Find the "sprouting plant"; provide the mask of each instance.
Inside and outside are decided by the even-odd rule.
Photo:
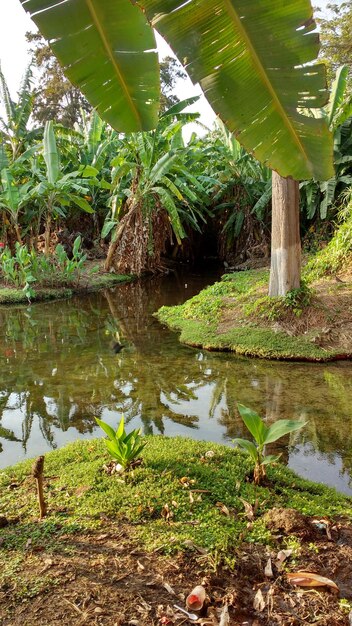
[[[107,435],[106,445],[111,455],[125,470],[129,468],[132,462],[136,460],[146,444],[143,440],[140,429],[136,429],[127,434],[124,427],[124,416],[122,416],[116,431],[109,425],[103,421],[97,418],[95,418],[98,424]]]
[[[288,433],[298,430],[307,423],[296,420],[278,420],[268,427],[256,412],[239,403],[237,406],[243,421],[245,425],[255,439],[256,444],[248,440],[239,438],[234,439],[233,443],[237,445],[251,457],[254,462],[254,480],[255,484],[260,484],[266,475],[265,469],[267,465],[277,462],[281,455],[265,455],[265,446],[276,441]]]
[[[61,244],[57,244],[55,251],[55,258],[59,270],[64,280],[69,281],[78,280],[82,269],[87,257],[83,252],[81,248],[81,237],[77,236],[74,242],[72,253],[72,259],[69,259],[65,250]]]

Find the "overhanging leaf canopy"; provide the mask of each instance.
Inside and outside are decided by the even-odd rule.
[[[128,0],[21,0],[23,6],[29,13],[43,35],[49,42],[70,81],[79,87],[89,101],[112,127],[124,132],[153,129],[157,122],[159,95],[159,73],[155,39],[153,31],[140,8]]]
[[[144,10],[151,23],[168,41],[195,82],[199,82],[213,108],[236,135],[241,143],[261,161],[282,175],[299,179],[316,178],[324,181],[333,176],[332,139],[325,120],[303,116],[296,109],[322,107],[328,100],[324,65],[308,65],[318,56],[319,44],[309,0],[138,0],[140,8],[131,0],[21,0],[24,7],[29,12],[43,34],[49,41],[71,82],[79,87],[101,116],[116,129],[126,132],[150,129],[156,125],[158,90],[158,74],[154,35],[145,18]]]
[[[214,111],[219,114],[230,130],[234,131],[240,142],[261,161],[284,176],[302,179],[314,177],[321,181],[333,176],[332,153],[332,139],[325,120],[305,117],[297,112],[297,108],[322,107],[328,100],[324,65],[306,66],[318,57],[319,42],[309,0],[200,0],[140,0],[152,24],[171,45],[194,82],[199,82]]]

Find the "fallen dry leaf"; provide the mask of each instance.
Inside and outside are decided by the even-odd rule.
[[[168,504],[165,504],[161,512],[162,517],[164,518],[166,522],[170,522],[173,516],[173,512],[170,508]]]
[[[279,571],[281,570],[284,562],[291,555],[293,551],[292,549],[288,549],[286,550],[280,550],[277,555],[275,562],[275,565]]]
[[[331,580],[327,578],[314,573],[306,572],[296,572],[294,573],[289,573],[286,575],[289,582],[294,585],[305,587],[311,587],[324,586],[328,587],[336,593],[338,593],[339,589],[337,585]]]
[[[163,582],[163,586],[167,591],[168,593],[172,595],[176,595],[174,590],[173,589],[167,582]]]
[[[253,607],[256,611],[261,612],[265,609],[266,603],[263,596],[261,589],[258,589],[258,590],[254,598],[253,605]]]
[[[266,577],[271,578],[273,577],[272,564],[270,556],[266,564],[265,568],[264,573]]]
[[[219,502],[217,502],[216,505],[216,507],[218,507],[221,513],[222,513],[227,516],[230,516],[230,513],[228,508],[223,503]]]
[[[252,505],[243,499],[241,497],[241,500],[244,506],[245,510],[245,514],[248,520],[249,519],[251,522],[254,518],[254,510]]]
[[[204,548],[197,545],[191,540],[185,540],[184,543],[184,545],[190,548],[192,548],[194,549],[201,554],[204,554],[202,555],[208,554],[208,551]]]
[[[223,609],[220,616],[220,621],[219,626],[229,626],[230,622],[230,619],[228,609],[228,605],[226,604],[223,608]]]

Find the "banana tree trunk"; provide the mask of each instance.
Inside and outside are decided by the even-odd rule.
[[[125,221],[121,220],[117,226],[114,235],[111,240],[108,251],[105,263],[105,271],[110,271],[114,260],[115,254],[125,226]]]
[[[23,243],[21,235],[20,230],[18,223],[15,223],[14,226],[14,228],[16,235],[17,240],[20,245],[24,244]]]
[[[301,253],[299,207],[299,183],[291,178],[284,178],[273,171],[272,184],[272,231],[271,254],[271,265],[269,289],[269,296],[284,296],[288,291],[300,287],[301,271]]]
[[[46,219],[45,227],[44,244],[44,253],[47,257],[48,256],[50,252],[50,246],[51,226],[51,215],[49,212]]]

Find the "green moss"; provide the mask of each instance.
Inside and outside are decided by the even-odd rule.
[[[264,521],[264,514],[273,507],[294,508],[308,515],[333,517],[342,515],[352,520],[352,498],[339,494],[333,489],[301,479],[282,465],[267,467],[269,485],[256,487],[249,480],[252,469],[249,458],[231,448],[211,442],[202,442],[179,437],[173,438],[159,437],[147,437],[147,445],[143,452],[144,464],[124,477],[107,475],[103,470],[103,464],[109,461],[104,440],[78,441],[45,456],[45,496],[48,506],[48,515],[38,523],[38,508],[31,470],[33,462],[27,461],[5,469],[0,474],[0,512],[10,520],[20,515],[19,521],[0,529],[0,587],[10,589],[14,601],[26,599],[53,588],[59,581],[43,571],[43,563],[39,555],[75,555],[77,551],[77,535],[86,537],[93,533],[105,533],[108,527],[124,528],[130,540],[146,551],[157,550],[159,554],[169,554],[184,550],[189,554],[193,544],[206,550],[208,565],[223,563],[231,568],[235,565],[239,547],[243,541],[270,544],[274,541]],[[249,526],[244,507],[243,500],[253,505],[258,501],[258,513]],[[165,504],[172,515],[169,521],[164,519]],[[211,458],[204,456],[209,449],[215,453]],[[221,510],[224,504],[230,515],[225,515]],[[31,558],[32,569],[24,567],[28,562]],[[183,484],[186,476],[189,484]]]
[[[32,301],[40,301],[60,299],[71,297],[74,293],[73,289],[63,288],[59,289],[51,288],[45,288],[35,293],[31,300]],[[28,303],[28,299],[27,298],[21,289],[15,288],[0,288],[0,303],[3,304]]]
[[[235,549],[242,540],[270,542],[271,537],[263,522],[263,514],[272,507],[293,507],[307,514],[331,516],[341,514],[352,516],[352,499],[339,494],[334,490],[299,478],[291,471],[281,465],[267,469],[271,486],[255,487],[248,479],[251,469],[249,459],[231,448],[219,444],[195,441],[178,437],[172,439],[160,436],[149,438],[144,454],[144,465],[136,469],[122,481],[118,477],[106,475],[101,466],[108,461],[103,440],[79,441],[45,456],[45,473],[48,477],[46,493],[50,515],[37,525],[37,504],[32,482],[30,461],[5,469],[0,476],[0,511],[10,518],[20,511],[21,521],[0,530],[1,543],[0,568],[10,550],[18,564],[30,538],[33,551],[37,548],[54,552],[60,548],[63,537],[101,527],[103,516],[130,523],[136,538],[149,550],[163,547],[165,553],[185,548],[185,541],[191,540],[197,545],[224,556]],[[258,516],[252,527],[248,529],[242,499],[253,504],[259,498]],[[162,514],[166,503],[172,512],[172,524],[166,524]],[[202,492],[195,491],[191,502],[189,488],[184,486],[180,480],[188,476],[191,488]],[[219,508],[219,501],[231,511],[230,516],[223,515]],[[204,455],[210,448],[215,456],[204,460]],[[19,485],[16,489],[6,489],[13,482]]]
[[[249,271],[224,276],[221,282],[207,288],[182,305],[174,307],[163,307],[155,314],[158,319],[172,329],[181,331],[180,341],[186,344],[211,350],[231,351],[243,355],[274,359],[313,360],[323,361],[333,358],[337,352],[321,348],[310,341],[310,335],[291,336],[282,331],[278,332],[265,325],[265,321],[274,321],[287,314],[290,309],[298,318],[310,302],[312,293],[304,283],[301,289],[293,290],[284,297],[271,298],[260,294],[268,281],[268,271]],[[226,310],[229,319],[233,307],[237,307],[233,327],[228,330],[220,329],[221,314]]]
[[[85,285],[80,284],[69,287],[58,287],[42,288],[34,290],[34,294],[31,300],[33,302],[68,298],[75,294],[91,292],[104,288],[115,285],[119,283],[133,280],[133,276],[106,273],[106,274],[91,275],[89,279],[89,283]],[[22,289],[3,287],[0,290],[0,304],[9,304],[28,303],[28,300]]]

